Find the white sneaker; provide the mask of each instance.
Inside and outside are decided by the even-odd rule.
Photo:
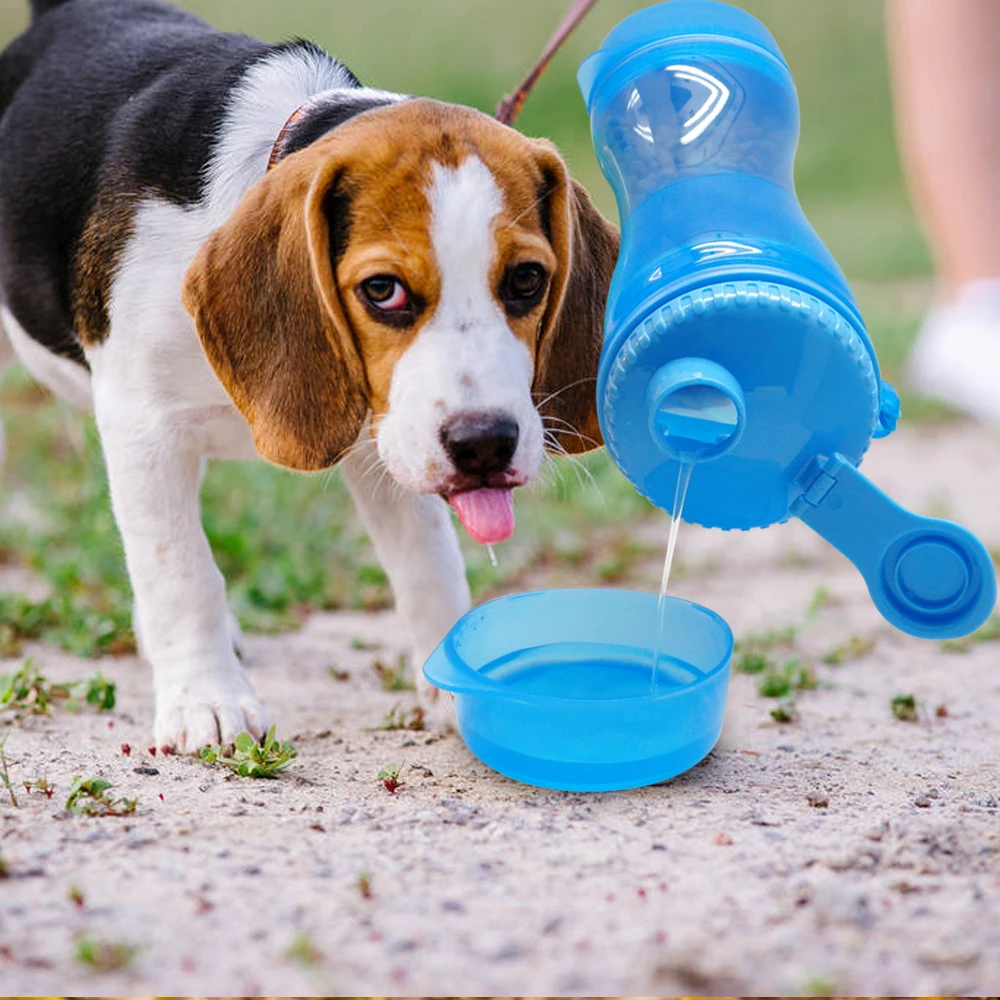
[[[933,306],[925,318],[907,363],[906,379],[911,388],[923,395],[938,399],[986,423],[1000,426],[1000,278],[972,282],[963,287],[953,302]]]

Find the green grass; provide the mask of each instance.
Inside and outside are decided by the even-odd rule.
[[[97,671],[80,680],[67,683],[51,683],[34,665],[33,660],[29,659],[13,674],[0,674],[0,711],[8,709],[21,714],[48,714],[53,704],[60,703],[69,711],[78,711],[82,704],[90,705],[99,712],[112,710],[116,702],[116,685]]]

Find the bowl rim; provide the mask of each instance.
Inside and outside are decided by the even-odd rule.
[[[457,651],[454,644],[454,634],[467,619],[491,605],[516,599],[552,594],[571,594],[582,591],[626,595],[644,598],[658,598],[655,592],[616,588],[569,587],[541,589],[498,596],[472,608],[455,623],[423,667],[425,678],[436,686],[455,694],[478,697],[493,696],[508,701],[580,705],[585,703],[581,699],[550,694],[524,693],[492,680],[470,665]],[[719,614],[704,606],[683,598],[667,595],[667,600],[685,605],[708,616],[716,626],[721,627],[727,646],[720,660],[689,684],[639,696],[612,698],[587,699],[585,704],[592,706],[625,703],[668,701],[689,696],[701,688],[716,682],[720,674],[727,673],[731,665],[735,644],[731,627]],[[469,683],[442,683],[430,676],[426,668],[440,657],[445,657],[450,668],[461,677],[466,677]]]

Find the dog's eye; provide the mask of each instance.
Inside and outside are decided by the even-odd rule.
[[[378,310],[389,313],[397,313],[410,309],[411,305],[410,295],[406,287],[400,280],[389,275],[378,275],[361,282],[362,294],[367,301]]]
[[[544,286],[546,276],[543,268],[536,264],[522,264],[510,269],[507,283],[507,287],[511,297],[526,299],[536,297]]]
[[[540,300],[545,290],[548,277],[545,270],[541,265],[533,263],[524,263],[506,269],[499,293],[509,312],[518,316],[526,315]]]

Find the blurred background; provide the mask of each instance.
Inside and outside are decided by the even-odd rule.
[[[800,94],[802,131],[796,169],[798,191],[807,215],[843,267],[859,300],[886,376],[897,381],[902,361],[931,294],[930,259],[905,194],[893,133],[882,10],[878,0],[745,0],[740,4],[770,27],[791,66]],[[23,593],[0,598],[0,622],[12,644],[25,634],[46,635],[81,653],[128,648],[128,591],[117,538],[108,508],[99,452],[90,422],[55,403],[15,370],[0,385],[0,414],[7,424],[8,458],[0,489],[0,568],[6,562],[9,581],[24,567],[49,590],[26,584]],[[566,8],[566,0],[353,0],[182,0],[181,4],[222,28],[273,40],[307,36],[346,62],[364,83],[492,110],[533,62]],[[229,463],[212,468],[205,489],[205,523],[241,619],[252,628],[284,628],[315,607],[382,606],[389,591],[335,474],[299,478],[258,464]],[[543,484],[520,492],[516,539],[498,549],[499,567],[494,570],[479,547],[467,544],[471,582],[478,597],[532,583],[598,582],[650,583],[639,568],[657,553],[642,551],[633,530],[639,518],[658,517],[598,452],[579,463],[553,463]],[[615,219],[614,202],[596,164],[574,71],[617,21],[644,5],[636,0],[601,0],[556,58],[525,107],[518,128],[554,140],[604,211]],[[27,25],[27,0],[0,0],[0,45]],[[906,421],[951,420],[946,410],[903,394]]]

